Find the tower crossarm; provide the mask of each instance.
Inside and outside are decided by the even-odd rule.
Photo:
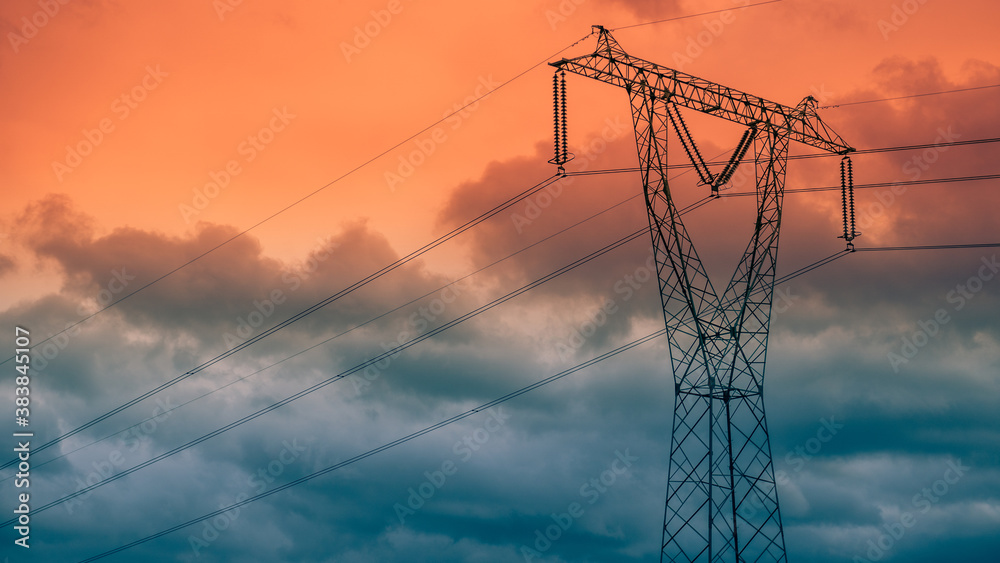
[[[822,121],[816,111],[816,100],[810,95],[794,108],[777,103],[630,55],[623,50],[608,30],[601,26],[593,26],[599,33],[597,50],[592,54],[548,63],[557,68],[624,88],[630,92],[637,89],[671,103],[747,126],[767,127],[779,133],[787,133],[789,139],[832,153],[846,154],[855,150]]]

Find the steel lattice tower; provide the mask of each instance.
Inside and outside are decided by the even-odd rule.
[[[604,27],[594,26],[599,36],[595,53],[551,63],[556,68],[622,87],[629,94],[675,384],[675,401],[660,561],[727,563],[787,561],[763,401],[763,378],[775,273],[783,191],[789,141],[794,140],[832,153],[845,154],[854,150],[819,120],[814,99],[808,96],[794,109],[628,55]],[[674,129],[704,183],[717,193],[752,145],[756,176],[757,210],[755,230],[733,276],[720,298],[713,286],[677,210],[667,182],[667,124]],[[748,128],[727,166],[714,176],[700,156],[678,110],[682,107],[723,118]],[[566,162],[564,125],[561,154],[557,111],[556,164]],[[562,119],[566,116],[563,86]]]

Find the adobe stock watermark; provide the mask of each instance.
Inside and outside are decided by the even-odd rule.
[[[380,35],[392,22],[394,16],[398,15],[404,10],[400,0],[390,0],[383,9],[369,11],[371,18],[363,24],[353,28],[354,34],[352,42],[341,41],[340,47],[347,63],[351,63],[353,57],[361,54],[363,50],[370,46],[374,38]]]
[[[491,437],[504,428],[511,415],[504,412],[502,406],[487,409],[488,416],[482,425],[456,442],[452,449],[453,455],[458,456],[457,461],[453,459],[447,459],[442,462],[439,468],[423,473],[425,480],[415,487],[409,487],[406,492],[408,493],[405,503],[396,502],[392,507],[400,524],[404,524],[407,517],[415,515],[440,490],[444,487],[449,478],[458,473],[462,464],[466,463],[484,446],[490,441]]]
[[[558,25],[568,20],[568,18],[574,14],[579,6],[586,2],[586,0],[561,0],[555,8],[555,10],[549,8],[545,12],[545,18],[553,32]]]
[[[553,184],[526,199],[524,206],[520,211],[511,213],[510,218],[518,234],[522,233],[524,229],[534,223],[543,213],[563,192],[564,187],[572,184],[576,179],[571,176],[563,176]],[[599,135],[594,137],[580,148],[582,154],[575,159],[574,171],[587,171],[596,158],[607,150],[610,143],[633,131],[632,127],[623,123],[620,117],[605,118],[605,126]]]
[[[95,461],[90,465],[95,469],[82,478],[77,476],[77,492],[94,485],[113,476],[118,468],[125,464],[126,456],[123,450],[133,454],[161,425],[169,419],[176,406],[172,404],[170,396],[165,398],[157,398],[150,418],[123,431],[118,437],[118,445],[103,460]],[[81,505],[93,494],[93,489],[62,503],[68,513],[72,514],[77,507]]]
[[[407,343],[425,333],[435,321],[441,317],[451,304],[455,302],[464,292],[474,287],[470,279],[462,279],[454,282],[446,286],[432,299],[428,305],[420,307],[407,318],[407,328],[397,334],[396,340],[379,344],[384,354]],[[349,378],[358,396],[374,382],[379,379],[381,375],[402,352],[397,352],[384,357],[378,361],[368,365],[359,373],[352,373]]]
[[[586,481],[579,487],[579,495],[586,503],[575,501],[568,504],[564,512],[556,512],[549,515],[554,523],[535,530],[532,546],[522,544],[519,550],[525,561],[530,563],[533,559],[543,557],[552,547],[554,542],[558,541],[586,511],[586,505],[594,505],[618,481],[619,477],[629,472],[633,464],[638,461],[640,457],[630,455],[629,450],[625,449],[624,453],[616,449],[607,469]]]
[[[901,365],[909,363],[930,341],[932,337],[936,337],[944,326],[951,322],[951,317],[945,308],[938,308],[930,318],[918,320],[917,324],[918,330],[911,335],[902,337],[898,353],[891,351],[886,356],[895,374],[899,373]],[[945,300],[953,306],[953,312],[961,311],[983,288],[985,284],[995,278],[1000,269],[996,254],[989,257],[983,256],[979,261],[983,264],[978,267],[975,275],[971,276],[963,283],[958,284],[945,295]]]
[[[884,522],[877,538],[868,540],[867,544],[868,548],[864,555],[855,555],[851,563],[870,563],[882,560],[891,549],[905,536],[907,532],[917,524],[919,515],[928,513],[951,489],[956,484],[960,481],[971,468],[963,465],[960,459],[946,461],[947,466],[941,479],[936,480],[927,487],[923,488],[913,496],[911,500],[912,510],[902,511],[897,516],[893,516],[889,522]]]
[[[38,0],[36,4],[40,7],[40,10],[34,12],[30,17],[26,16],[21,18],[21,24],[18,29],[20,33],[12,32],[8,32],[7,37],[13,51],[17,55],[20,51],[21,47],[37,36],[41,29],[48,25],[53,18],[60,12],[62,6],[69,4],[70,0]]]
[[[264,298],[260,300],[253,300],[251,310],[245,315],[241,315],[236,318],[236,327],[232,332],[228,331],[223,334],[224,344],[230,348],[236,347],[246,341],[254,335],[259,327],[274,314],[278,307],[286,302],[289,294],[298,290],[303,284],[303,280],[307,279],[318,270],[320,265],[331,257],[333,251],[339,246],[339,242],[335,241],[330,237],[317,239],[319,244],[309,255],[308,259],[298,270],[287,270],[282,273],[281,280],[288,286],[287,291],[281,288],[275,288],[265,294]]]
[[[116,128],[116,124],[111,117],[104,117],[98,121],[97,127],[90,129],[86,128],[81,131],[83,139],[71,145],[66,145],[66,155],[62,161],[54,160],[51,164],[54,173],[59,182],[63,181],[65,175],[72,172],[82,164],[84,158],[92,154]],[[148,96],[152,91],[158,88],[169,74],[161,70],[159,65],[147,65],[145,75],[141,78],[139,83],[113,100],[110,106],[110,110],[120,122],[128,118]]]
[[[673,56],[674,69],[683,71],[684,67],[692,63],[699,57],[724,33],[726,26],[735,22],[737,15],[735,11],[727,10],[712,18],[703,20],[702,24],[705,29],[687,37],[683,51],[674,51]],[[733,4],[743,7],[749,5],[749,0],[732,0]]]
[[[246,486],[251,492],[243,491],[237,495],[232,503],[220,503],[219,509],[247,500],[252,495],[258,495],[264,493],[275,480],[284,473],[285,469],[299,459],[308,448],[297,443],[297,439],[293,439],[290,443],[286,440],[282,442],[283,449],[270,460],[268,464],[259,468],[246,479]],[[196,535],[191,533],[187,538],[193,554],[197,557],[201,556],[201,551],[208,547],[220,537],[222,533],[229,529],[241,514],[241,509],[237,507],[220,514],[209,520],[203,521],[201,531]]]
[[[200,188],[193,188],[193,197],[190,205],[182,203],[178,207],[179,211],[186,224],[190,224],[192,219],[206,209],[211,201],[218,197],[243,170],[239,160],[231,158],[220,170],[208,172],[209,181]],[[244,163],[249,163],[255,160],[276,138],[276,134],[286,129],[296,115],[289,112],[286,105],[280,109],[276,107],[272,108],[272,115],[267,124],[238,144],[236,148],[237,153],[242,156]]]
[[[606,298],[601,306],[589,314],[579,327],[575,327],[570,337],[564,342],[557,343],[555,348],[561,360],[566,361],[572,357],[598,329],[606,324],[609,318],[620,310],[615,298]],[[620,298],[622,303],[629,301],[641,287],[651,279],[658,279],[654,257],[651,253],[646,262],[616,281],[613,286],[614,294]]]
[[[926,149],[904,162],[901,168],[901,172],[908,175],[906,179],[910,181],[917,181],[939,160],[940,156],[951,147],[946,144],[961,139],[961,135],[953,131],[953,127],[937,129],[938,134],[934,141],[935,146]],[[898,185],[899,179],[894,181],[895,185],[890,188],[875,190],[874,197],[877,201],[870,202],[863,208],[859,209],[857,224],[861,230],[865,230],[884,215],[889,207],[895,204],[897,197],[906,193],[908,187]]]
[[[805,465],[823,449],[824,445],[830,442],[846,425],[837,423],[833,415],[828,418],[820,418],[820,425],[815,434],[802,444],[797,445],[785,455],[784,460],[792,472],[797,473],[801,472]],[[790,481],[789,473],[784,470],[776,470],[775,475],[775,483],[780,486],[787,485]],[[764,508],[759,505],[756,509]]]
[[[236,8],[242,4],[244,0],[213,0],[212,6],[218,16],[220,23],[224,21],[227,14],[234,12]]]
[[[416,170],[426,162],[448,138],[449,133],[458,130],[472,115],[480,107],[481,99],[499,87],[501,83],[495,82],[491,74],[485,77],[480,76],[472,94],[468,95],[460,102],[455,103],[442,114],[445,124],[436,126],[429,132],[413,140],[412,147],[402,147],[405,153],[399,156],[395,170],[385,171],[384,178],[390,191],[395,192],[398,186],[413,176]]]
[[[50,340],[32,349],[32,359],[34,368],[41,371],[67,347],[71,339],[81,334],[81,328],[73,322],[67,322],[63,333],[55,335],[50,335]],[[114,301],[116,295],[124,291],[136,277],[128,273],[127,268],[123,266],[119,269],[115,269],[110,272],[111,276],[108,282],[98,292],[95,299],[97,306],[95,312],[104,308]],[[86,303],[82,303],[76,308],[76,312],[82,319],[92,314]]]
[[[889,34],[899,31],[920,9],[929,0],[905,0],[900,4],[893,4],[891,13],[888,20],[884,19],[878,19],[877,26],[879,31],[882,35],[885,41],[889,41]]]

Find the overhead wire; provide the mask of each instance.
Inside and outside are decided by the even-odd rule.
[[[582,370],[664,335],[667,329],[661,329],[568,369],[474,408],[372,449],[288,482],[258,494],[179,524],[80,561],[79,563],[89,563],[137,546],[214,517],[314,479],[400,445],[534,390],[578,371]],[[848,253],[842,251],[799,269],[775,281],[775,285],[779,285],[824,265],[828,264]]]
[[[160,418],[167,414],[279,365],[307,352],[329,343],[334,340],[388,316],[452,286],[487,270],[503,262],[546,242],[626,203],[638,196],[633,196],[611,206],[522,248],[508,255],[465,275],[385,312],[364,322],[357,324],[334,335],[282,359],[240,377],[159,413],[137,422],[128,427],[122,428],[93,441],[34,465],[38,468],[137,427],[151,420]],[[14,478],[12,476],[0,480],[1,482]]]
[[[933,183],[938,183],[954,181],[965,181],[989,179],[997,179],[1000,175],[979,175],[981,176],[946,179],[929,179],[910,181],[887,183],[866,184],[855,186],[860,189],[880,187],[885,187],[903,185],[928,184]],[[857,151],[860,153],[885,152],[903,150],[917,150],[923,148],[934,146],[941,146],[941,144],[935,145],[917,145],[897,146],[883,147],[861,151]],[[179,377],[189,376],[221,360],[238,351],[240,351],[234,348],[208,362],[191,370],[191,373],[183,374]],[[974,139],[945,143],[948,145],[964,145],[988,143],[1000,141],[1000,138],[989,138],[985,139]],[[830,186],[832,187],[818,187],[808,188],[790,189],[784,190],[788,193],[822,191],[829,191],[836,190],[836,187]],[[162,389],[157,389],[150,391],[148,395],[138,397],[131,402],[119,407],[122,410],[148,397]],[[692,206],[684,211],[685,212],[692,211],[711,201],[712,197],[707,197],[691,205]],[[734,197],[755,195],[757,192],[738,192],[736,193],[724,193],[718,195],[721,197]],[[95,424],[120,411],[119,410],[104,414],[102,419],[101,417],[90,421]],[[589,171],[587,172],[580,173],[572,172],[565,174],[567,175],[589,175],[599,171]],[[692,165],[672,165],[667,168],[684,168],[690,170]],[[43,450],[51,446],[55,442],[49,442],[39,447],[37,451]],[[10,460],[0,467],[0,469],[8,467],[16,462],[16,460]],[[799,155],[799,158],[804,158],[814,156],[827,156],[824,154],[816,154],[814,155]],[[258,340],[270,334],[269,331],[256,336]],[[614,205],[616,206],[636,197],[640,194],[635,195]],[[92,444],[103,440],[109,438],[115,434],[112,434],[100,439],[95,442],[91,442],[88,446]],[[90,426],[83,426],[73,431],[74,435],[78,431],[82,430]],[[253,343],[249,340],[240,346],[245,347]],[[168,386],[176,382],[176,380],[172,380],[163,385]],[[65,435],[55,439],[58,440],[64,439],[70,435]],[[276,328],[279,330],[284,327],[278,328],[276,324],[276,327],[272,327],[272,329]],[[318,304],[313,307],[320,306],[326,306]],[[373,319],[368,322],[372,322],[378,319]],[[81,448],[76,448],[74,452],[79,450]],[[323,341],[327,343],[330,339]],[[336,294],[335,296],[331,296],[331,298],[337,297]],[[553,180],[551,178],[547,180]],[[567,228],[571,228],[576,225]],[[90,422],[88,425],[92,425]],[[63,457],[62,455],[57,457]],[[127,428],[122,430],[127,430]]]
[[[329,342],[345,334],[382,318],[387,315],[443,289],[451,284],[446,284],[434,292],[430,292],[407,303],[399,306],[378,316],[307,348],[222,386],[198,396],[164,412],[170,412],[252,376]],[[605,209],[513,253],[461,278],[452,282],[452,284],[467,278],[561,234],[642,195],[636,194],[620,201]],[[61,458],[108,439],[122,432],[127,431],[165,413],[161,413],[124,428],[50,459],[39,466]],[[708,196],[680,210],[680,215],[687,213],[711,201],[712,197]],[[16,463],[17,459],[9,461],[0,467],[2,469]],[[34,453],[52,446],[47,443],[36,449]],[[674,180],[689,172],[684,171],[669,179]],[[8,477],[0,480],[2,482],[13,477]]]
[[[267,497],[352,464],[464,419],[485,410],[499,405],[514,398],[604,361],[664,335],[667,330],[661,329],[598,356],[498,398],[397,439],[393,441],[319,470],[252,496],[214,512],[201,516],[80,561],[80,563],[89,563],[123,551],[245,505]]]
[[[547,187],[560,178],[557,173],[499,204],[418,249],[330,296],[314,304],[239,344],[185,372],[77,427],[41,445],[33,451],[42,451],[174,385],[225,359],[310,315],[376,279],[410,262],[508,208]],[[0,465],[0,470],[18,462],[16,457]]]
[[[262,224],[265,222],[291,208],[347,176],[353,173],[364,166],[397,148],[401,145],[433,127],[445,119],[450,116],[446,116],[437,122],[418,132],[382,153],[355,168],[322,187],[307,195],[254,225],[215,247],[200,255],[149,283],[126,295],[110,304],[106,307],[81,320],[74,324],[69,326],[61,332],[51,336],[50,339],[67,330],[68,330],[111,307],[121,302],[142,290],[172,274],[199,259],[205,256]],[[991,244],[986,244],[982,245],[944,245],[921,247],[894,247],[872,248],[858,248],[857,251],[894,250],[914,250],[944,248],[967,248],[989,246],[998,246]],[[792,277],[806,273],[811,270],[830,262],[842,256],[842,253],[838,253],[832,260],[828,257],[807,267],[809,269],[796,274]],[[705,12],[707,13],[663,20],[659,20],[655,22],[649,22],[616,28],[617,29],[623,29],[667,21],[672,21],[676,19],[682,19],[716,12]],[[539,63],[534,65],[490,92],[468,104],[477,103],[479,99],[483,98],[529,71],[543,63]],[[959,179],[955,181],[969,181],[977,179],[994,179],[997,175],[985,175],[982,177],[969,177]],[[731,9],[740,9],[777,2],[782,0],[771,0],[771,1],[734,8]],[[949,92],[936,92],[934,93],[920,94],[912,96],[906,96],[895,98],[886,98],[889,99],[899,99],[909,97],[914,97],[940,94]],[[874,102],[884,100],[869,100],[867,101],[855,102],[839,105],[850,105]],[[698,206],[706,204],[711,198],[707,198],[698,202]],[[980,89],[978,88],[970,88],[950,91],[953,92]],[[557,52],[556,55],[566,49],[571,48],[572,44]],[[727,194],[725,195],[749,195],[751,194]],[[455,112],[461,111],[468,106],[464,106]],[[860,187],[876,187],[873,185],[868,186],[857,186]],[[12,357],[0,363],[1,364],[12,359]],[[816,188],[815,191],[819,191],[825,188]],[[802,158],[810,157],[810,155],[803,155]],[[782,279],[781,281],[775,281],[776,284],[786,280]],[[985,86],[979,88],[988,88],[994,86]],[[939,179],[936,181],[946,181],[946,179]],[[900,185],[898,183],[885,185]],[[663,333],[662,329],[657,336]],[[933,145],[937,147],[942,145]],[[832,107],[840,107],[838,106],[829,106]],[[62,438],[68,437],[64,435]],[[78,431],[83,429],[81,427]]]
[[[98,482],[82,488],[57,500],[32,509],[32,514],[36,515],[52,507],[72,499],[131,474],[139,470],[183,451],[266,414],[379,362],[439,334],[503,303],[527,292],[638,238],[648,230],[648,225],[605,246],[526,285],[406,342],[398,345],[333,376],[256,411],[228,424],[125,470],[121,471]],[[17,517],[0,523],[0,529],[17,523]]]
[[[904,180],[889,182],[878,182],[854,185],[854,189],[866,189],[902,187],[948,183],[959,183],[1000,179],[1000,174],[983,174],[981,175],[956,177]],[[831,191],[841,191],[841,186],[824,186],[820,187],[794,188],[784,190],[784,193],[805,193]],[[754,196],[757,192],[721,192],[718,197],[735,197]]]
[[[65,496],[60,499],[33,510],[37,513],[81,495],[173,455],[254,419],[343,378],[362,370],[402,351],[418,343],[499,305],[598,257],[636,239],[649,230],[646,226],[604,247],[525,286],[476,309],[435,329],[357,365],[352,368],[248,415],[236,421],[121,472],[113,476]],[[276,362],[253,373],[258,373],[332,340],[341,335],[337,335]],[[681,216],[713,198],[708,196],[678,211]],[[0,528],[13,524],[17,520],[13,519],[0,524]],[[160,416],[184,405],[182,404],[156,415]],[[577,224],[582,223],[609,210],[607,209]],[[97,441],[106,439],[121,432],[120,430]],[[627,199],[612,207],[625,203]]]
[[[944,245],[923,245],[901,246],[860,247],[854,250],[861,252],[888,251],[930,250],[970,249],[973,248],[991,248],[1000,247],[1000,242],[995,243],[952,244]]]
[[[611,31],[616,31],[626,29],[682,20],[708,15],[713,15],[719,13],[728,12],[771,4],[783,1],[781,0],[770,0],[741,6],[734,6],[729,8],[709,11],[700,13],[663,19],[658,20],[608,28]]]
[[[661,329],[568,369],[474,408],[362,453],[229,505],[165,529],[82,560],[78,563],[90,563],[154,540],[174,532],[220,515],[307,482],[395,447],[498,405],[567,376],[587,368],[664,335],[667,329]],[[909,250],[1000,247],[1000,243],[986,243],[982,244],[936,245],[905,247],[886,247],[858,248],[854,251],[877,250]],[[801,268],[776,280],[775,285],[781,284],[832,262],[852,252],[840,251]]]
[[[82,426],[39,447],[38,451],[43,450],[68,437],[113,415],[177,382],[181,379],[191,375],[229,356],[297,320],[302,317],[292,317],[286,325],[277,325],[234,348],[174,379],[147,393],[93,420]],[[994,179],[1000,178],[999,174],[964,177],[929,179],[883,183],[863,184],[855,187],[859,189],[941,183]],[[934,146],[941,146],[940,143],[935,145],[917,145],[882,147],[874,149],[869,149],[863,152],[883,152],[903,150],[914,150]],[[1000,139],[989,138],[987,139],[975,139],[946,143],[950,145],[966,145],[996,142]],[[823,191],[832,191],[839,188],[832,186],[807,188],[789,189],[785,193]],[[719,197],[755,196],[756,192],[719,193]],[[706,198],[693,205],[690,211],[708,203],[713,198]],[[567,175],[588,175],[598,171],[589,171],[584,173],[567,173]],[[0,469],[8,467],[16,462],[16,458],[5,463]],[[300,312],[300,315],[307,315],[313,312],[308,310]],[[800,158],[825,155],[799,155]],[[329,303],[313,305],[318,309]],[[690,168],[690,166],[674,165],[683,168]],[[339,297],[335,295],[328,299],[334,300]],[[545,181],[551,181],[557,177],[553,176]],[[536,191],[544,188],[536,186]],[[498,212],[502,209],[493,208]],[[521,195],[527,197],[523,191]],[[510,206],[506,205],[503,209]]]
[[[1000,137],[995,138],[983,138],[911,145],[890,146],[867,149],[860,149],[852,152],[851,155],[858,155],[928,149],[938,149],[950,147],[995,143],[1000,142]],[[623,168],[603,169],[567,172],[568,176],[581,176],[617,173],[628,173],[641,171],[639,167],[625,167]],[[796,155],[788,155],[787,160],[798,160],[841,156],[835,153],[823,152],[825,153],[811,153]],[[666,170],[694,168],[692,163],[678,163],[665,166]],[[726,165],[728,161],[713,160],[706,165]],[[745,159],[738,161],[742,164],[751,163],[753,159]]]
[[[474,99],[372,157],[318,188],[238,233],[132,291],[92,313],[74,322],[70,323],[63,329],[36,343],[41,345],[87,321],[221,248],[349,176],[395,150],[399,147],[480,101],[562,52],[574,46],[592,35],[591,32],[514,76],[493,89]],[[833,109],[838,107],[968,91],[999,87],[997,84],[935,92],[851,102],[828,106],[820,106],[821,109]],[[770,1],[718,10],[611,28],[612,31],[691,18],[733,10],[743,9],[783,1],[781,0],[768,0]],[[805,158],[816,156],[830,156],[823,154],[791,156],[788,159]],[[2,366],[12,360],[15,356],[10,356],[0,362]]]
[[[985,85],[973,87],[962,88],[933,92],[915,94],[891,97],[887,97],[874,99],[840,103],[824,106],[820,106],[819,109],[834,109],[842,107],[889,101],[939,95],[944,94],[954,93],[978,90],[994,88],[1000,87],[1000,84],[994,84],[992,85]]]
[[[496,87],[475,98],[386,149],[330,181],[223,241],[145,284],[126,294],[94,312],[68,325],[63,329],[48,337],[35,343],[36,346],[43,344],[65,332],[72,329],[181,270],[239,238],[357,172],[421,135],[488,97],[564,51],[573,47],[593,34],[592,32],[569,44],[503,82]],[[15,357],[11,356],[0,362],[1,366]]]

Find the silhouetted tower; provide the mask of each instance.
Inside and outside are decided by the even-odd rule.
[[[675,383],[675,403],[660,561],[724,563],[787,561],[762,394],[767,341],[775,273],[783,191],[789,141],[797,141],[831,153],[846,154],[854,150],[820,121],[812,96],[791,108],[628,55],[604,27],[594,26],[599,36],[595,53],[549,64],[557,68],[624,88],[629,95]],[[716,195],[752,146],[756,174],[757,214],[754,232],[733,276],[720,298],[709,279],[680,217],[667,182],[667,124],[674,129],[700,177]],[[700,156],[678,110],[682,107],[723,118],[748,127],[727,165],[715,175]],[[564,85],[557,109],[556,165],[568,161],[565,145]],[[848,244],[858,234],[844,226]]]

